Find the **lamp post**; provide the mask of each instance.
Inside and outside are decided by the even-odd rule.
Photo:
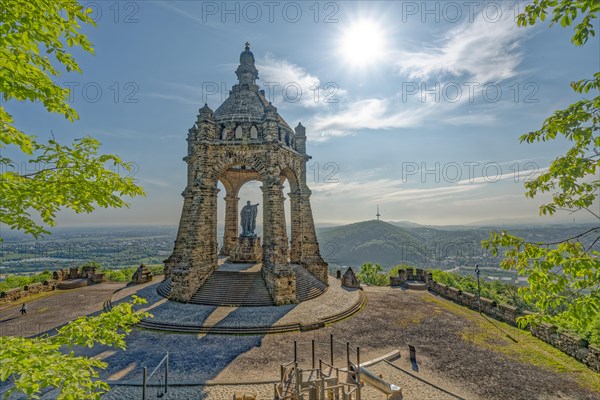
[[[479,311],[481,314],[481,310],[480,287],[480,271],[477,263],[475,267],[475,271],[477,278],[478,296],[478,305]]]

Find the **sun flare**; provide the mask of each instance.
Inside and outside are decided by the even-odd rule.
[[[362,68],[371,66],[384,59],[386,46],[385,39],[385,35],[382,28],[376,22],[367,20],[362,20],[354,23],[346,30],[342,34],[339,47],[339,50],[345,62],[353,67]]]

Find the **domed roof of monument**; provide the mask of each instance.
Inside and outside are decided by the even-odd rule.
[[[238,123],[247,122],[261,122],[269,103],[262,91],[259,91],[255,81],[258,77],[258,71],[255,66],[255,61],[253,53],[249,49],[249,43],[246,43],[245,49],[240,55],[240,64],[236,72],[239,82],[238,84],[234,85],[228,98],[214,111],[213,116],[217,123],[234,122]],[[279,123],[285,127],[291,130],[288,124],[279,115]]]

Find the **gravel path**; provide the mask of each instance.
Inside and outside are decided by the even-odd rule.
[[[115,294],[115,298],[119,299],[132,294],[148,285],[142,285],[125,288],[125,283],[103,283],[75,289],[53,291],[42,297],[30,301],[24,300],[28,305],[28,311],[26,316],[20,316],[20,305],[22,301],[0,310],[0,336],[23,336],[28,337],[46,332],[50,332],[55,328],[75,319],[81,316],[93,314],[102,310],[103,303],[116,290],[123,289]]]
[[[160,399],[165,400],[230,400],[236,392],[256,395],[257,400],[273,400],[273,385],[248,385],[243,387],[219,385],[215,386],[177,387],[169,388],[167,393]],[[101,397],[104,400],[140,400],[142,392],[140,387],[119,386],[114,388],[107,394]],[[157,388],[150,388],[148,391],[148,399],[155,399],[157,394]]]

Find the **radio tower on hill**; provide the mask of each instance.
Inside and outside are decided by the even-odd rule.
[[[377,221],[381,220],[380,219],[380,216],[379,207],[377,204],[377,214],[376,212]]]

